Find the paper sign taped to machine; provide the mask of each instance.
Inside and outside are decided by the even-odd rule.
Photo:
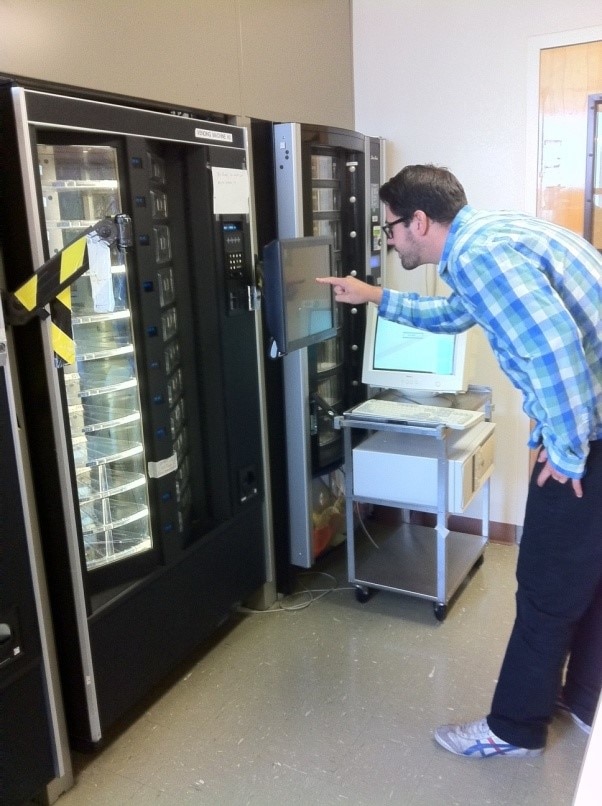
[[[213,181],[213,196],[214,214],[249,214],[249,179],[248,170],[216,167],[212,167]]]

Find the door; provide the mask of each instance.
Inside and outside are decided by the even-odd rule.
[[[602,93],[589,96],[588,111],[588,128],[586,170],[585,201],[584,235],[596,248],[602,252]]]

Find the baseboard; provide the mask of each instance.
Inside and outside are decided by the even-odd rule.
[[[516,537],[517,527],[512,524],[490,521],[489,526],[489,538],[490,542],[513,545],[517,542]],[[454,515],[449,517],[449,527],[451,530],[460,531],[470,534],[481,534],[481,520],[467,517]]]

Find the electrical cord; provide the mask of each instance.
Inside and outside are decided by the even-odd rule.
[[[322,576],[327,578],[334,583],[333,587],[317,589],[311,589],[304,586],[298,579],[297,582],[303,590],[295,591],[279,600],[271,607],[264,610],[259,610],[240,606],[236,608],[237,612],[245,614],[259,615],[283,612],[294,612],[305,609],[331,593],[340,591],[355,590],[355,588],[349,587],[339,587],[338,582],[335,576],[329,573],[320,571],[312,571],[299,575],[304,577],[311,576]],[[305,597],[304,601],[294,603],[294,600],[300,596]]]
[[[356,587],[350,586],[339,587],[338,579],[331,573],[320,571],[309,571],[299,575],[297,582],[301,589],[285,596],[269,608],[262,610],[250,608],[241,605],[236,608],[237,613],[251,615],[260,615],[284,612],[295,612],[305,609],[331,593],[342,591],[355,591]],[[300,577],[321,576],[332,581],[333,586],[329,588],[308,588],[300,582]],[[355,501],[355,508],[356,514],[363,533],[376,549],[380,548],[368,530],[361,515],[359,502]],[[339,493],[344,494],[342,485],[340,485]],[[305,597],[302,601],[294,603],[300,597]]]
[[[356,514],[360,525],[365,535],[375,548],[378,549],[380,548],[366,527],[362,517],[359,504],[356,500],[355,504]]]

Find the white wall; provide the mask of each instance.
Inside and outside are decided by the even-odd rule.
[[[353,101],[350,0],[127,0],[102,0],[0,0],[0,72],[165,103],[175,106],[271,120],[291,120],[353,128]]]
[[[408,163],[430,162],[447,166],[459,177],[473,206],[491,209],[509,208],[533,211],[531,162],[537,159],[528,145],[527,131],[537,113],[531,104],[534,67],[528,56],[536,37],[602,25],[602,3],[598,0],[545,0],[452,0],[431,0],[426,4],[401,0],[352,0],[354,43],[355,125],[361,131],[388,139],[387,173],[390,177]],[[492,483],[492,520],[507,523],[522,524],[528,473],[528,421],[521,408],[521,396],[500,372],[487,344],[481,339],[479,382],[493,386],[497,432],[496,474]],[[396,271],[396,283],[409,282],[423,292],[427,282],[423,268],[414,276]]]

